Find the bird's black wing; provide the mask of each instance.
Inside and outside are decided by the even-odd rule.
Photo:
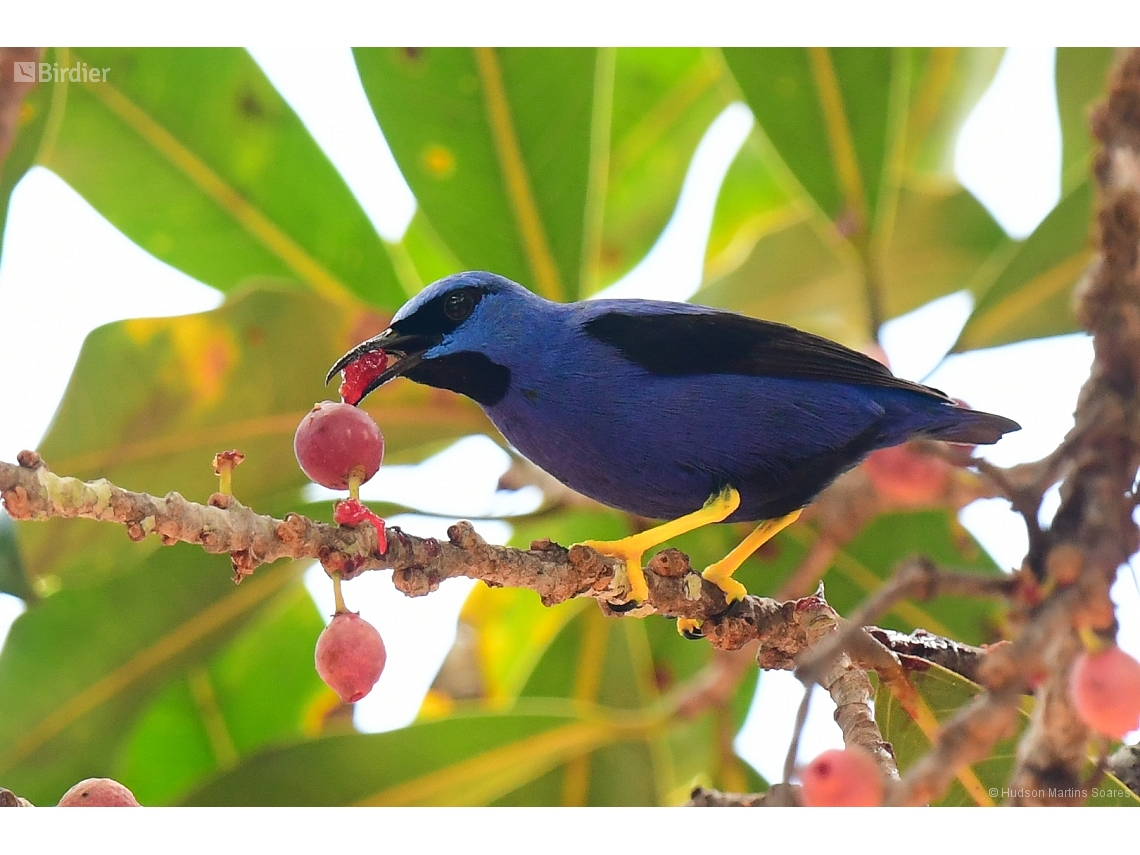
[[[833,381],[907,390],[951,402],[941,391],[893,376],[888,368],[871,358],[830,340],[789,326],[724,311],[633,313],[611,310],[585,321],[584,328],[589,335],[621,352],[627,359],[653,374],[664,376],[688,376],[702,374],[731,374],[804,380]]]

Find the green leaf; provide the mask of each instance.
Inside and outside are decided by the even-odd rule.
[[[233,585],[227,558],[203,554],[198,547],[180,545],[161,551],[132,572],[95,587],[77,591],[62,591],[32,606],[16,620],[0,657],[0,694],[5,700],[0,710],[0,779],[34,803],[53,803],[78,779],[109,774],[131,725],[144,705],[189,663],[199,661],[228,640],[275,595],[290,586],[300,586],[300,565],[288,562],[263,568],[240,586]]]
[[[465,269],[463,265],[451,252],[425,217],[422,208],[417,208],[399,247],[407,253],[407,259],[415,269],[417,280],[421,286]]]
[[[37,160],[60,175],[111,222],[148,252],[211,286],[227,291],[251,276],[277,276],[300,282],[331,299],[344,300],[349,294],[392,310],[406,298],[384,245],[339,174],[245,50],[229,48],[212,49],[84,48],[58,51],[59,64],[107,68],[107,83],[53,83],[51,126]]]
[[[34,600],[36,596],[25,571],[16,536],[15,524],[6,513],[0,512],[0,593],[10,594],[26,601]]]
[[[792,206],[756,214],[755,231],[748,234],[742,226],[735,249],[727,244],[721,256],[707,259],[706,283],[694,298],[695,302],[732,309],[749,315],[784,322],[857,347],[868,342],[866,293],[860,268],[851,251],[809,217],[796,215]],[[904,185],[899,191],[896,223],[883,247],[878,272],[880,307],[885,317],[897,317],[936,298],[964,288],[981,288],[979,271],[1008,240],[998,224],[970,193],[960,188],[946,194],[940,190],[923,191]],[[730,259],[731,252],[747,247],[743,260]],[[730,271],[716,278],[717,267]]]
[[[995,74],[1002,51],[993,49],[823,48],[726,48],[724,56],[758,122],[759,127],[786,166],[829,220],[852,214],[867,228],[879,215],[880,204],[891,203],[892,184],[901,177],[890,173],[899,168],[950,181],[953,149],[958,129]]]
[[[820,238],[838,246],[842,240],[830,230],[820,225],[821,220],[798,186],[778,167],[778,156],[761,132],[754,128],[729,167],[720,190],[707,244],[704,281],[712,282],[730,274],[744,262],[757,242],[784,229],[806,222],[816,226]]]
[[[916,691],[915,707],[909,710],[879,681],[874,701],[875,717],[885,740],[892,745],[900,771],[904,773],[932,749],[931,728],[952,716],[958,709],[972,701],[981,689],[976,684],[940,666],[921,663],[921,668],[907,672]],[[1000,801],[988,795],[990,788],[1007,786],[1017,747],[1016,738],[1008,738],[998,743],[987,759],[963,770],[948,792],[937,804],[956,806],[988,805]],[[916,712],[925,722],[921,726],[911,715]]]
[[[759,130],[753,130],[731,165],[721,188],[706,251],[704,283],[693,299],[697,303],[739,311],[752,316],[776,320],[856,345],[865,341],[867,319],[862,275],[856,254],[795,185],[783,175],[770,145]]]
[[[954,185],[941,193],[936,187],[925,190],[903,185],[899,192],[895,224],[883,253],[880,267],[882,304],[885,317],[898,317],[942,296],[964,289],[976,290],[978,272],[1008,240],[1000,226],[971,193]]]
[[[585,709],[597,704],[607,709],[649,712],[667,701],[671,693],[682,692],[714,656],[708,644],[690,642],[677,634],[675,622],[652,616],[644,620],[607,618],[594,603],[576,612],[549,643],[521,691],[522,698],[566,698]],[[752,670],[736,689],[734,703],[727,709],[709,710],[694,718],[675,717],[668,727],[653,731],[642,743],[626,742],[597,748],[516,794],[517,803],[579,805],[677,804],[684,801],[695,783],[720,784],[744,778],[737,759],[725,746],[730,746],[753,696],[756,672]]]
[[[893,50],[884,48],[736,48],[724,50],[725,58],[761,128],[786,165],[826,217],[835,220],[849,211],[866,223],[878,204],[887,146],[887,127]]]
[[[942,181],[954,187],[954,150],[961,127],[992,82],[1004,53],[1004,48],[968,48],[941,47],[926,49],[908,49],[911,66],[909,72],[911,84],[906,125],[906,160],[916,176],[920,176],[932,183]]]
[[[1135,807],[1140,806],[1140,796],[1135,793],[1114,775],[1106,774],[1104,778],[1085,803],[1086,806],[1095,807]],[[1086,772],[1092,771],[1086,767]]]
[[[174,679],[141,713],[128,741],[122,746],[120,758],[111,777],[127,786],[142,804],[149,807],[166,805],[217,771],[218,762],[210,732],[197,708],[195,693],[187,676]],[[196,677],[204,672],[199,665],[195,670]]]
[[[1058,49],[1056,60],[1056,85],[1063,144],[1062,197],[1058,204],[1023,243],[1006,239],[995,245],[991,257],[979,267],[971,286],[979,301],[953,350],[960,351],[1077,331],[1078,327],[1071,308],[1072,290],[1093,258],[1089,229],[1094,203],[1094,192],[1089,173],[1093,142],[1089,129],[1089,116],[1092,106],[1104,96],[1105,80],[1113,58],[1113,50],[1104,48]]]
[[[554,699],[570,700],[580,709],[602,709],[652,715],[670,693],[679,691],[708,664],[713,654],[709,645],[687,641],[678,635],[675,622],[659,618],[618,620],[605,618],[595,602],[580,598],[546,609],[531,591],[478,587],[465,605],[461,619],[471,629],[484,700],[493,709]],[[695,784],[744,787],[750,779],[741,761],[728,749],[749,708],[754,691],[756,673],[746,673],[729,706],[689,719],[674,719],[647,738],[599,747],[549,771],[504,798],[503,804],[681,804]],[[515,528],[514,545],[525,546],[537,532],[564,544],[591,537],[616,538],[629,532],[627,517],[609,510],[576,510],[557,514],[539,514]]]
[[[731,271],[717,279],[709,279],[693,298],[696,303],[735,310],[752,316],[789,324],[857,347],[869,339],[864,287],[858,265],[834,237],[821,230],[813,218],[796,216],[793,210],[785,209],[757,219],[755,232],[740,235],[735,248],[744,250],[743,259]],[[715,263],[724,264],[723,257]]]
[[[1114,57],[1113,48],[1058,48],[1056,52],[1055,72],[1058,108],[1062,137],[1062,192],[1066,193],[1088,178],[1091,156],[1095,144],[1090,131],[1089,120],[1092,106],[1105,97],[1107,79]]]
[[[584,704],[596,704],[615,709],[637,709],[658,699],[647,642],[641,620],[622,621],[605,617],[595,603],[593,608],[583,609],[568,622],[550,644],[521,690],[521,697],[544,698],[572,698]]]
[[[232,767],[241,759],[269,745],[318,734],[323,715],[340,705],[334,694],[322,683],[313,666],[312,651],[324,624],[305,588],[296,584],[283,590],[254,622],[207,663],[195,663],[185,676],[176,679],[146,710],[131,733],[113,777],[128,786],[143,805],[170,804],[215,773]]]
[[[729,103],[724,65],[713,51],[691,48],[621,48],[616,51],[605,202],[601,220],[600,245],[596,248],[595,271],[587,271],[595,285],[605,285],[617,280],[641,260],[659,237],[672,214],[696,146],[714,119]],[[583,294],[597,290],[584,281]],[[587,217],[598,212],[588,206]]]
[[[218,485],[210,463],[216,452],[238,447],[247,458],[233,478],[237,497],[260,512],[282,513],[300,502],[300,491],[308,481],[296,464],[291,444],[297,425],[315,402],[335,395],[334,387],[324,387],[324,372],[340,354],[386,322],[368,311],[347,310],[312,293],[266,286],[242,289],[215,311],[176,318],[130,320],[99,328],[89,336],[47,437],[39,448],[55,472],[85,478],[105,477],[120,486],[161,495],[176,489],[191,500],[204,502]],[[132,545],[118,528],[98,521],[59,520],[20,524],[20,541],[26,568],[33,578],[52,577],[66,585],[88,584],[124,570],[159,547],[156,538]],[[484,414],[468,399],[400,380],[369,396],[367,407],[384,432],[389,462],[416,461],[436,450],[440,442],[491,429]]]
[[[356,49],[355,56],[363,85],[393,154],[432,227],[465,267],[492,270],[528,285],[548,298],[562,299],[576,294],[582,259],[585,209],[590,175],[591,133],[599,52],[591,49],[415,49]]]
[[[876,719],[885,740],[892,745],[900,771],[904,773],[932,749],[931,736],[938,726],[972,701],[982,690],[980,686],[955,673],[936,665],[923,662],[907,672],[917,697],[903,704],[879,681],[874,701]],[[1029,717],[1023,708],[1020,712],[1017,733],[999,742],[988,758],[963,770],[944,797],[935,804],[946,806],[969,806],[1003,801],[1001,790],[1008,787],[1016,757],[1017,745]],[[1130,793],[1114,776],[1108,775],[1100,788],[1101,794],[1095,796],[1087,803],[1101,805],[1140,806],[1140,797]],[[916,722],[915,713],[923,723]]]
[[[732,745],[750,709],[760,671],[750,662],[727,704],[710,710],[695,718],[674,720],[673,726],[658,743],[659,764],[665,767],[661,785],[663,804],[680,804],[688,799],[693,787],[698,784],[735,792],[757,792],[767,788],[766,782],[732,751]],[[652,616],[642,622],[649,645],[653,668],[653,682],[666,699],[690,685],[716,657],[726,655],[714,651],[707,643],[686,640],[676,631],[676,622]]]
[[[489,588],[480,584],[473,589],[459,617],[474,633],[473,643],[485,699],[493,703],[511,702],[518,697],[551,643],[571,620],[583,611],[598,607],[587,599],[573,599],[547,609],[535,593],[527,589]],[[555,514],[543,513],[513,521],[514,530],[509,545],[526,549],[536,538],[548,538],[565,546],[590,538],[615,539],[630,533],[627,516],[618,512],[600,508],[596,510],[572,510]]]
[[[712,120],[729,102],[723,82],[724,70],[716,55],[701,49],[437,49],[357,49],[358,69],[378,120],[423,211],[414,236],[404,238],[425,282],[461,267],[493,270],[521,282],[550,298],[567,299],[588,295],[631,269],[656,241],[674,209],[693,152]],[[457,261],[442,265],[420,261],[431,241],[435,235]],[[478,205],[456,203],[463,199],[479,199]],[[428,256],[444,256],[437,248]]]
[[[978,301],[954,348],[956,352],[1076,331],[1077,324],[1071,308],[1072,289],[1092,260],[1093,254],[1089,239],[1089,225],[1094,203],[1094,191],[1090,180],[1086,178],[1072,188],[1031,235],[1023,242],[1006,241],[998,247],[989,263],[980,270],[977,285]]]
[[[905,559],[920,554],[929,557],[938,565],[995,577],[1005,575],[978,543],[958,522],[955,513],[946,510],[881,515],[870,523],[856,538],[837,553],[824,580],[828,602],[842,614],[849,614],[871,594],[892,577],[898,565]],[[880,625],[906,632],[919,628],[969,644],[990,643],[998,637],[996,628],[1001,612],[997,603],[976,598],[941,596],[929,601],[905,601],[894,606]],[[791,529],[788,534],[802,536],[804,531]]]
[[[593,605],[584,599],[570,600],[550,608],[543,606],[537,594],[527,589],[500,588],[495,590],[479,583],[470,593],[461,613],[460,620],[474,631],[474,649],[484,698],[493,703],[511,702],[517,697],[538,661],[565,624],[581,611]]]
[[[604,717],[580,717],[566,703],[529,704],[509,714],[470,713],[440,720],[417,723],[407,728],[382,734],[334,736],[262,752],[215,779],[183,802],[192,805],[488,805],[508,799],[511,793],[569,760],[602,745],[622,739],[627,730]]]
[[[1001,53],[989,50],[844,49],[737,49],[724,53],[759,123],[729,171],[721,191],[706,257],[705,284],[694,300],[800,326],[856,347],[876,338],[876,325],[945,294],[970,287],[978,269],[1006,239],[996,221],[952,178],[950,167],[957,130],[991,78]]]

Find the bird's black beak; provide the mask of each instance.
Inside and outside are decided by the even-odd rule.
[[[382,350],[388,355],[391,361],[384,370],[371,380],[360,395],[360,401],[377,388],[394,378],[405,374],[423,362],[423,353],[443,340],[441,336],[414,334],[402,334],[393,326],[382,333],[355,346],[335,362],[326,376],[326,386],[336,374],[368,353]]]

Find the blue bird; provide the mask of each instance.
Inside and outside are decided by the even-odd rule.
[[[1008,418],[960,407],[940,391],[896,377],[877,361],[824,338],[780,324],[693,304],[631,299],[554,303],[503,277],[487,272],[464,272],[436,281],[402,307],[384,332],[354,347],[332,366],[328,378],[372,351],[383,350],[393,361],[367,383],[359,398],[397,376],[463,394],[477,401],[505,438],[522,454],[570,488],[614,508],[668,523],[614,542],[586,542],[600,552],[625,559],[629,609],[649,595],[641,564],[642,553],[678,535],[710,523],[762,520],[757,530],[702,575],[722,589],[728,602],[743,598],[746,589],[730,577],[750,554],[792,521],[828,484],[873,451],[919,437],[971,444],[991,444],[1020,426]],[[699,624],[687,620],[679,628],[692,635]]]

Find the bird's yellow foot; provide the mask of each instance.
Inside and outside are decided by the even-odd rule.
[[[761,546],[789,525],[796,521],[802,510],[796,510],[780,518],[763,522],[723,559],[712,564],[703,571],[702,577],[724,592],[726,602],[730,604],[742,600],[747,594],[746,588],[732,577],[733,573]]]
[[[641,562],[642,557],[647,550],[660,545],[675,537],[709,524],[722,521],[739,507],[740,495],[734,488],[727,487],[707,500],[701,509],[672,521],[615,541],[583,541],[580,545],[592,548],[604,555],[624,559],[629,594],[625,606],[611,604],[611,609],[621,612],[633,609],[648,597],[648,588]]]
[[[623,559],[626,578],[625,582],[628,593],[625,604],[610,603],[610,607],[613,611],[622,612],[632,610],[646,600],[649,592],[641,561],[645,548],[635,541],[637,535],[614,541],[583,541],[578,545],[587,546],[604,555]]]
[[[718,587],[724,594],[726,602],[730,604],[744,599],[747,594],[747,590],[743,584],[733,579],[732,575],[738,567],[725,565],[727,558],[716,562],[705,569],[701,574],[703,578]]]
[[[677,622],[677,631],[685,638],[691,640],[699,639],[704,637],[701,629],[702,621],[696,619],[686,618],[679,618]]]

